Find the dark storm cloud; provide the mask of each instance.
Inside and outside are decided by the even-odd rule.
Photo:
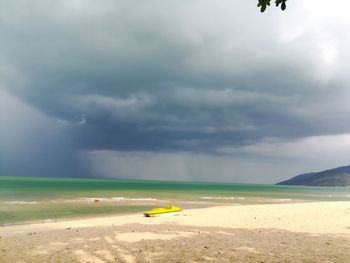
[[[80,124],[78,123],[70,124],[64,123],[60,120],[51,119],[30,107],[22,103],[6,93],[0,90],[0,118],[1,122],[0,145],[0,174],[10,176],[52,176],[69,177],[81,175],[83,171],[79,165],[79,156],[76,155],[75,148],[70,131],[70,126],[75,126]]]
[[[349,53],[345,47],[350,42],[348,37],[334,29],[335,25],[318,19],[318,26],[305,19],[296,19],[302,11],[291,6],[288,14],[272,13],[262,16],[256,12],[254,1],[248,2],[224,1],[217,4],[207,1],[126,1],[36,1],[29,3],[25,1],[0,1],[0,81],[1,88],[50,117],[65,123],[82,123],[71,127],[68,134],[74,138],[73,148],[77,150],[176,151],[191,151],[201,153],[219,153],[222,147],[251,145],[272,138],[288,140],[310,136],[346,133],[350,131],[350,125],[347,120],[350,110],[346,98],[350,95],[347,87],[348,79],[342,67],[348,64]]]

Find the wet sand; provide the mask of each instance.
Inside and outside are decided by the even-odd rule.
[[[173,214],[166,214],[153,218],[146,218],[140,215],[115,216],[56,222],[0,227],[0,262],[188,262],[350,262],[350,202],[332,202],[328,203],[312,203],[214,207],[207,208],[186,210],[182,212]]]

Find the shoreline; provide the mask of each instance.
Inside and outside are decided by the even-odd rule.
[[[97,263],[120,262],[128,263],[171,262],[240,262],[244,263],[267,262],[334,262],[343,263],[350,262],[350,202],[325,202],[228,206],[217,206],[204,208],[186,209],[182,212],[162,214],[157,217],[145,217],[141,214],[98,217],[21,225],[0,226],[0,263],[20,262],[67,262],[80,263],[93,262]]]
[[[79,221],[89,219],[96,219],[110,217],[117,217],[124,216],[137,215],[141,214],[147,210],[147,209],[138,212],[132,211],[121,212],[115,213],[110,213],[94,215],[87,215],[68,217],[51,218],[43,219],[38,219],[25,221],[17,221],[4,223],[0,223],[0,230],[2,227],[19,226],[23,226],[28,225],[39,224],[56,223],[66,221]],[[220,206],[227,206],[227,204],[213,203],[197,203],[199,204],[184,202],[184,203],[180,201],[176,203],[177,206],[181,206],[184,210],[206,208]],[[174,204],[169,201],[160,201],[162,202],[142,203],[137,202],[124,204],[127,206],[132,206],[137,205],[142,206],[149,207],[149,209],[156,207],[161,207]],[[232,204],[232,206],[238,206],[243,204]]]
[[[320,203],[333,203],[350,202],[341,200],[339,201],[321,201],[303,200],[299,200],[283,199],[289,201],[287,202],[280,202],[282,199],[278,199],[276,202],[256,203],[227,203],[221,202],[189,202],[185,201],[171,202],[167,200],[161,200],[160,202],[144,203],[137,202],[131,203],[129,202],[124,205],[131,206],[135,205],[153,207],[161,207],[169,205],[174,205],[178,206],[182,208],[186,211],[194,209],[202,209],[216,207],[226,207],[249,206],[279,205],[297,204]],[[129,211],[113,213],[83,215],[79,216],[74,216],[40,219],[27,220],[11,221],[3,223],[0,223],[0,228],[5,227],[43,224],[52,223],[57,223],[65,221],[70,221],[96,219],[110,217],[115,217],[135,215],[141,214],[146,210],[137,212],[133,211]]]
[[[0,236],[5,236],[14,235],[22,233],[46,231],[61,229],[72,227],[78,228],[85,227],[119,226],[125,224],[135,223],[142,224],[161,224],[170,220],[175,224],[184,225],[207,226],[215,227],[218,226],[230,228],[265,228],[265,227],[282,229],[292,231],[303,231],[313,233],[326,233],[327,229],[331,233],[350,234],[350,201],[338,201],[334,202],[312,202],[296,203],[274,204],[240,205],[231,205],[233,206],[221,205],[210,206],[203,208],[196,208],[184,209],[182,212],[162,214],[156,217],[148,218],[139,213],[116,215],[95,216],[70,219],[61,219],[46,221],[20,223],[0,226]],[[306,220],[307,218],[318,220],[312,224]]]

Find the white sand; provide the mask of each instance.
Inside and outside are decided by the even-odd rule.
[[[147,218],[140,214],[121,216],[113,216],[54,222],[7,226],[0,227],[0,236],[5,237],[13,236],[19,234],[38,233],[52,230],[56,230],[70,228],[76,228],[106,226],[120,226],[126,224],[143,224],[147,225],[160,224],[167,224],[209,227],[241,228],[248,229],[260,229],[265,228],[285,230],[295,232],[301,232],[317,234],[350,234],[350,202],[318,202],[316,203],[280,204],[262,205],[232,206],[224,206],[187,210],[177,213],[164,214],[151,218]],[[132,232],[130,238],[134,238]],[[123,236],[124,240],[129,237]]]
[[[188,262],[234,262],[245,263],[268,262],[333,262],[346,263],[350,262],[350,202],[330,202],[326,203],[311,203],[233,206],[190,209],[177,213],[164,214],[153,218],[147,218],[140,214],[123,216],[103,217],[64,221],[0,227],[0,263],[24,262],[28,263],[59,262],[83,263],[90,262],[102,263],[115,262],[141,263]]]

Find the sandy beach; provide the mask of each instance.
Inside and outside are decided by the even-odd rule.
[[[91,218],[84,219],[5,226],[0,227],[0,262],[142,262],[350,262],[350,202],[320,202],[313,203],[231,206],[223,206],[185,210],[181,212],[165,214],[152,218],[147,218],[140,214]]]

